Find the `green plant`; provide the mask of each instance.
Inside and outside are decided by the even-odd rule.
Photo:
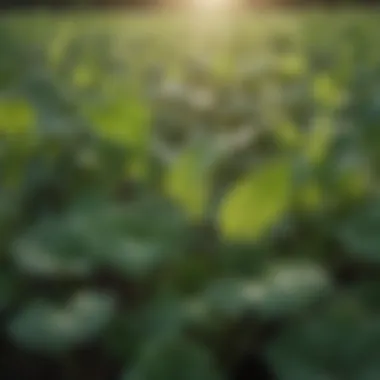
[[[5,361],[33,360],[35,354],[51,360],[65,380],[91,378],[97,370],[103,377],[128,380],[235,379],[244,356],[260,357],[279,379],[377,379],[380,375],[377,346],[379,313],[378,290],[379,252],[379,147],[377,94],[379,83],[376,17],[343,15],[333,19],[329,16],[268,17],[268,24],[251,16],[255,23],[245,19],[216,45],[215,35],[205,34],[200,42],[179,18],[102,16],[89,19],[73,15],[60,18],[3,16],[0,37],[0,309]],[[265,379],[256,367],[247,375]],[[92,353],[90,366],[82,356],[87,349]],[[8,369],[15,378],[18,368]]]

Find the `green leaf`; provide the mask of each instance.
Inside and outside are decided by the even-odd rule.
[[[252,173],[238,182],[235,186],[224,198],[220,207],[219,214],[219,222],[220,230],[227,239],[236,240],[256,240],[269,230],[284,214],[287,210],[289,204],[292,182],[292,164],[287,160],[279,160],[266,165],[256,172]]]
[[[70,22],[66,22],[62,27],[60,27],[50,45],[47,54],[48,61],[51,66],[58,66],[62,61],[64,57],[68,47],[69,47],[70,41],[74,36],[73,35],[74,30],[73,29],[73,25],[70,25]]]
[[[147,278],[162,263],[165,257],[163,253],[164,250],[160,241],[150,241],[140,239],[138,240],[131,236],[130,237],[122,238],[115,241],[115,239],[106,240],[105,243],[104,250],[100,254],[100,263],[107,265],[116,271],[131,278]]]
[[[218,380],[222,379],[221,375],[217,371],[214,359],[210,353],[206,348],[191,341],[177,336],[169,336],[151,341],[143,348],[140,359],[135,367],[124,375],[123,380],[133,380],[137,379],[144,380],[192,380],[196,379],[203,380]]]
[[[380,227],[380,206],[377,201],[362,209],[343,222],[338,232],[338,236],[346,248],[346,252],[350,255],[364,262],[375,264],[380,263],[380,237],[378,232]]]
[[[91,240],[87,230],[88,226],[82,220],[73,218],[68,217],[60,219],[50,218],[44,219],[34,226],[24,235],[14,241],[12,245],[11,256],[13,263],[24,273],[35,276],[40,276],[50,278],[67,277],[85,277],[91,273],[93,268],[91,261],[85,255],[91,247]]]
[[[314,97],[317,102],[323,106],[327,108],[332,108],[332,109],[336,108],[341,105],[344,99],[344,95],[341,89],[335,84],[333,79],[327,74],[319,74],[314,80],[313,87]]]
[[[58,276],[79,277],[87,276],[90,271],[90,264],[87,259],[61,257],[57,252],[45,250],[39,243],[29,242],[21,242],[15,248],[13,259],[15,264],[23,273],[38,276],[57,278]]]
[[[320,185],[316,180],[311,179],[305,183],[300,186],[299,192],[295,201],[299,204],[301,208],[307,211],[311,211],[318,210],[323,204],[324,199],[324,195]]]
[[[321,267],[317,265],[309,263],[303,263],[292,262],[276,266],[272,266],[269,272],[264,278],[263,283],[266,295],[262,298],[262,302],[258,305],[259,312],[264,316],[273,316],[278,317],[302,312],[330,293],[332,289],[332,282],[327,272]]]
[[[65,304],[60,306],[46,301],[35,301],[26,306],[8,325],[8,332],[10,337],[16,344],[25,349],[39,351],[47,353],[60,353],[71,349],[75,346],[83,344],[94,338],[107,326],[113,315],[115,306],[114,299],[107,294],[97,293],[85,291],[77,294]]]
[[[288,148],[298,148],[302,142],[303,136],[295,124],[290,121],[286,121],[279,124],[276,128],[274,132],[277,140],[281,147]]]
[[[238,278],[232,279],[219,280],[211,284],[200,299],[203,303],[203,314],[205,314],[206,310],[208,315],[214,316],[213,321],[214,325],[216,323],[215,319],[216,315],[220,321],[227,319],[228,320],[242,316],[245,312],[252,311],[256,311],[265,298],[267,291],[265,284],[259,281],[244,280]]]
[[[279,63],[281,72],[285,75],[291,78],[296,77],[298,77],[305,73],[307,69],[307,63],[304,56],[300,54],[288,54],[288,55],[282,58]]]
[[[148,167],[148,151],[151,132],[150,123],[150,115],[147,107],[136,95],[136,98],[124,98],[102,105],[95,107],[91,106],[86,112],[87,115],[100,135],[105,138],[123,145],[128,148],[131,156],[129,163],[130,167],[126,167],[126,171],[130,170],[130,174],[136,178],[143,178],[147,175]]]
[[[145,342],[165,335],[173,335],[181,332],[185,321],[181,300],[177,297],[173,297],[166,293],[160,295],[147,304],[140,315],[139,321]]]
[[[359,379],[368,370],[374,370],[373,364],[378,362],[379,333],[380,333],[378,321],[374,318],[368,317],[368,313],[356,309],[362,307],[357,302],[347,306],[342,298],[332,300],[332,303],[320,311],[311,315],[307,318],[290,325],[281,332],[268,346],[267,357],[280,378],[288,379],[287,375],[291,373],[298,368],[308,368],[310,372],[345,378]]]
[[[322,117],[318,117],[313,120],[312,128],[306,137],[305,145],[303,147],[303,151],[306,157],[310,163],[314,164],[318,164],[322,162],[326,157],[329,151],[331,145],[333,141],[335,131],[330,118]]]
[[[34,126],[36,118],[34,111],[30,104],[24,99],[0,98],[0,133],[15,134],[21,134],[33,131]]]
[[[116,102],[110,102],[109,104],[101,105],[87,111],[90,119],[94,124],[95,127],[101,135],[112,140],[122,143],[129,147],[136,148],[142,148],[146,144],[150,135],[149,114],[145,105],[137,99],[123,99]]]
[[[76,67],[75,68],[73,72],[73,82],[76,86],[80,87],[84,87],[88,86],[92,83],[94,82],[94,76],[92,68],[83,64],[81,64]]]
[[[336,190],[342,198],[354,199],[359,198],[367,193],[371,190],[372,180],[372,169],[371,167],[365,158],[358,155],[354,148],[351,148],[347,155],[338,162],[333,173],[336,182],[334,183]]]
[[[164,188],[169,197],[183,209],[190,219],[195,220],[201,219],[205,214],[209,199],[210,193],[210,183],[209,162],[204,151],[191,147],[180,154],[180,156],[173,161],[169,168],[164,179]]]
[[[211,283],[199,300],[203,305],[203,312],[212,316],[217,316],[218,319],[225,318],[229,319],[241,316],[248,312],[252,312],[265,318],[270,317],[282,317],[302,312],[319,300],[329,294],[332,288],[331,280],[325,271],[320,266],[304,263],[293,262],[272,267],[269,272],[256,279],[250,279],[234,278],[222,280]]]
[[[142,197],[142,199],[123,206],[110,201],[90,203],[83,202],[81,206],[77,205],[73,212],[68,213],[67,224],[73,233],[72,242],[76,236],[79,247],[83,247],[82,252],[93,266],[107,268],[129,278],[138,279],[147,278],[163,264],[181,255],[180,250],[182,246],[185,231],[183,222],[176,211],[170,205],[148,197]],[[164,218],[165,223],[161,223]]]

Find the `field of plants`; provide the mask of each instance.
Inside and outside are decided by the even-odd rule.
[[[1,380],[51,379],[64,380],[380,380],[380,60],[378,15],[345,12],[325,14],[142,14],[9,14],[0,16],[0,375]]]

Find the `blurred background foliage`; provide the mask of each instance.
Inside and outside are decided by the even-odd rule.
[[[257,16],[244,14],[228,23],[169,15],[71,14],[2,15],[0,21],[0,373],[1,379],[64,379],[176,380],[267,379],[292,380],[333,379],[376,380],[380,378],[379,336],[380,212],[379,186],[380,172],[380,136],[378,15],[343,13],[339,16],[316,13]]]
[[[0,4],[0,8],[10,8],[25,7],[29,8],[40,7],[56,8],[77,7],[100,7],[105,8],[120,7],[141,8],[150,7],[181,6],[187,1],[181,0],[2,0]],[[268,0],[243,0],[243,2],[249,6],[259,7],[288,6],[294,6],[298,7],[303,6],[308,7],[321,6],[332,7],[344,5],[369,5],[371,6],[379,4],[379,0]]]

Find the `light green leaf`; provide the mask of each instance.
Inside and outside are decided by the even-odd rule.
[[[124,144],[133,149],[138,149],[144,147],[147,143],[150,134],[149,117],[149,113],[147,108],[142,102],[137,99],[123,99],[109,104],[102,105],[87,111],[88,115],[95,127],[103,136]]]
[[[164,180],[164,187],[169,197],[180,206],[191,219],[199,219],[204,216],[209,199],[210,191],[210,179],[208,162],[203,152],[192,147],[183,152],[170,166]]]
[[[252,173],[244,179],[240,180],[230,192],[225,197],[222,201],[219,212],[219,225],[222,233],[227,239],[236,240],[256,240],[269,230],[284,214],[288,210],[292,181],[292,165],[287,159],[275,161],[263,167],[257,172]]]
[[[322,162],[325,158],[333,141],[334,135],[335,130],[331,119],[326,117],[318,117],[313,120],[312,128],[308,135],[307,135],[303,151],[310,163],[314,164],[318,164]]]
[[[301,133],[298,129],[296,125],[290,121],[286,121],[279,124],[276,128],[274,132],[277,140],[281,147],[288,148],[298,148],[302,142],[303,137]]]
[[[148,167],[148,153],[150,134],[150,117],[148,109],[146,105],[136,97],[136,99],[129,98],[116,101],[114,103],[98,106],[87,111],[87,115],[101,136],[121,144],[129,148],[130,159],[125,171],[129,171],[131,175],[136,178],[144,178],[147,173]]]
[[[281,72],[286,75],[290,77],[296,77],[300,76],[306,72],[307,68],[307,63],[304,56],[300,54],[290,54],[280,59],[280,64]]]
[[[344,95],[342,91],[334,82],[333,78],[327,74],[321,74],[314,79],[313,87],[314,97],[316,101],[324,107],[334,109],[341,105],[344,99]]]
[[[73,75],[73,82],[76,86],[80,87],[84,87],[88,86],[93,83],[94,79],[94,74],[92,68],[82,64],[75,67],[75,68],[72,75]]]
[[[11,134],[25,133],[33,130],[34,125],[36,118],[34,111],[32,107],[26,100],[22,99],[16,99],[7,98],[3,99],[0,99],[0,133],[5,132]]]

